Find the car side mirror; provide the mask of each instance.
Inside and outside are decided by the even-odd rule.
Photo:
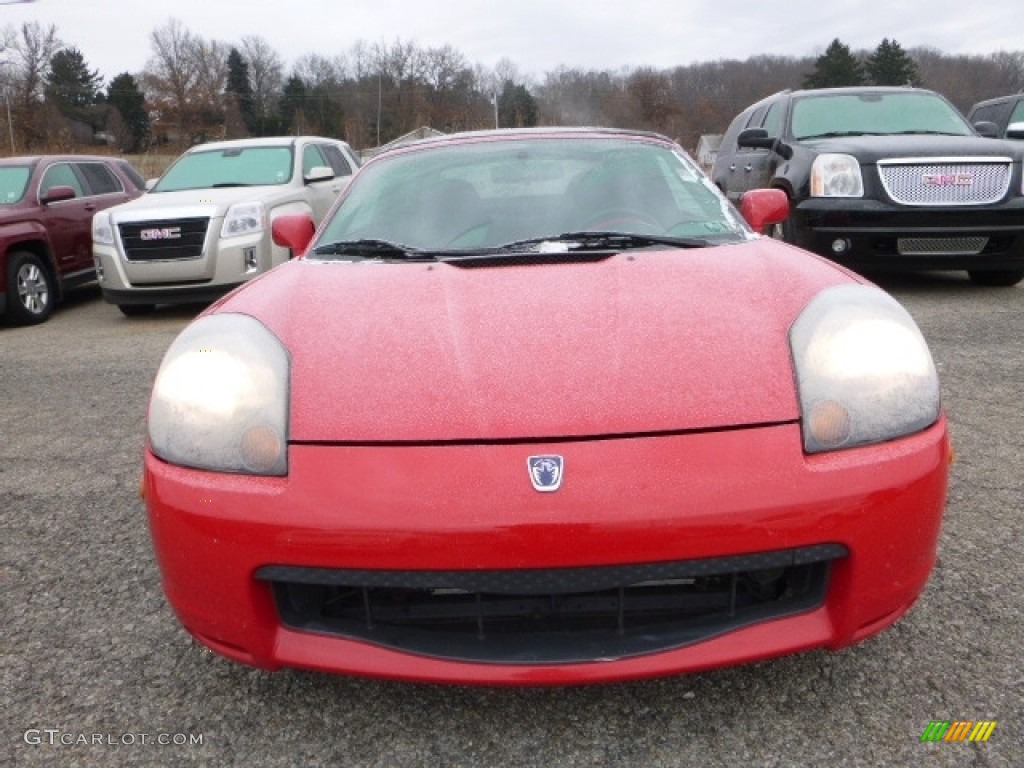
[[[1024,139],[1024,122],[1015,122],[1009,124],[1006,131],[1006,138],[1015,139]]]
[[[56,185],[49,188],[41,194],[40,199],[41,203],[45,205],[75,198],[76,194],[75,190],[70,186]]]
[[[303,177],[305,183],[319,182],[333,179],[335,175],[333,169],[327,166],[314,166]]]
[[[785,221],[789,214],[789,201],[786,193],[778,189],[755,189],[747,192],[740,198],[740,213],[755,232],[763,233],[767,227]]]
[[[295,256],[304,254],[310,243],[315,231],[315,226],[311,217],[307,213],[282,214],[275,218],[271,225],[271,234],[273,242],[279,246],[289,248]]]
[[[737,138],[738,147],[767,149],[778,154],[788,161],[793,155],[792,147],[775,137],[771,137],[764,128],[749,128],[740,132]]]
[[[988,138],[999,138],[999,131],[998,127],[994,122],[986,121],[980,121],[973,124],[974,129],[980,136]]]
[[[749,128],[741,131],[737,137],[737,144],[739,147],[752,148],[769,148],[771,141],[767,131],[762,128]]]

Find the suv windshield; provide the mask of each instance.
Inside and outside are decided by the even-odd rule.
[[[160,179],[152,191],[159,192],[222,187],[278,185],[290,182],[293,167],[292,148],[285,146],[227,148],[193,152],[184,155],[172,165]]]
[[[665,145],[615,137],[549,137],[435,145],[373,161],[356,177],[344,201],[315,243],[325,254],[331,244],[373,241],[425,251],[477,251],[525,241],[555,239],[566,233],[597,232],[672,238],[698,238],[716,242],[744,240],[750,230],[704,175],[685,156]]]
[[[14,204],[22,200],[25,194],[30,176],[31,169],[27,166],[6,166],[0,168],[0,204],[7,205]]]
[[[972,135],[972,129],[950,104],[935,94],[918,92],[864,92],[858,93],[814,95],[794,100],[790,132],[796,140],[826,136],[868,134],[884,135],[914,133],[934,133],[956,135]]]

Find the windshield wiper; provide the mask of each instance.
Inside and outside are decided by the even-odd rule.
[[[909,129],[896,132],[894,135],[932,135],[955,136],[964,136],[964,134],[946,131],[923,129]]]
[[[212,188],[228,188],[243,187],[258,186],[249,183],[237,182],[221,182],[208,185]]]
[[[405,245],[386,240],[366,238],[362,239],[337,241],[317,246],[310,252],[315,256],[349,256],[366,259],[403,259],[412,260],[416,259],[435,260],[434,254]]]
[[[638,234],[610,231],[591,231],[587,230],[514,241],[487,251],[491,253],[560,253],[578,251],[611,250],[626,250],[661,245],[680,248],[696,248],[705,247],[710,244],[708,240],[700,238],[684,238],[671,236]]]
[[[868,136],[879,136],[888,134],[878,132],[849,130],[851,131],[833,131],[797,137],[797,140],[806,140],[824,138],[849,137]]]

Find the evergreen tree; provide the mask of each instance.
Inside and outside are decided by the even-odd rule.
[[[125,128],[125,136],[120,137],[121,149],[128,152],[136,152],[145,147],[150,136],[150,120],[145,105],[145,98],[133,76],[128,73],[122,73],[115,77],[108,86],[106,100],[109,106],[117,110]]]
[[[872,84],[883,86],[887,85],[898,86],[921,86],[921,80],[917,65],[906,53],[897,41],[885,38],[867,60],[865,67],[868,78]]]
[[[44,91],[47,99],[53,102],[63,111],[79,110],[95,105],[99,99],[101,78],[97,70],[90,71],[81,52],[76,48],[65,48],[56,52],[51,58]]]
[[[863,68],[860,62],[852,53],[849,47],[836,38],[831,42],[824,55],[817,58],[814,71],[805,77],[803,83],[805,88],[824,88],[861,85],[865,82]]]
[[[231,48],[227,59],[228,75],[227,73],[226,95],[234,98],[238,109],[246,128],[250,135],[255,134],[257,127],[257,121],[254,108],[254,100],[249,77],[248,65],[242,56],[236,48]]]
[[[524,85],[516,85],[510,80],[506,80],[501,94],[498,101],[499,123],[502,127],[531,127],[536,125],[538,120],[538,109],[536,101]]]
[[[303,129],[303,114],[306,106],[307,88],[302,78],[293,74],[286,82],[283,88],[279,108],[279,112],[283,126],[288,133],[301,133]]]

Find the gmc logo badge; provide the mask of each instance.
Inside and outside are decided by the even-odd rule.
[[[924,186],[939,186],[943,187],[956,186],[972,186],[974,182],[974,175],[969,173],[952,173],[948,174],[934,173],[925,173],[922,178]]]
[[[144,241],[156,240],[181,239],[181,227],[168,227],[166,228],[158,228],[142,229],[140,232],[140,238]]]

